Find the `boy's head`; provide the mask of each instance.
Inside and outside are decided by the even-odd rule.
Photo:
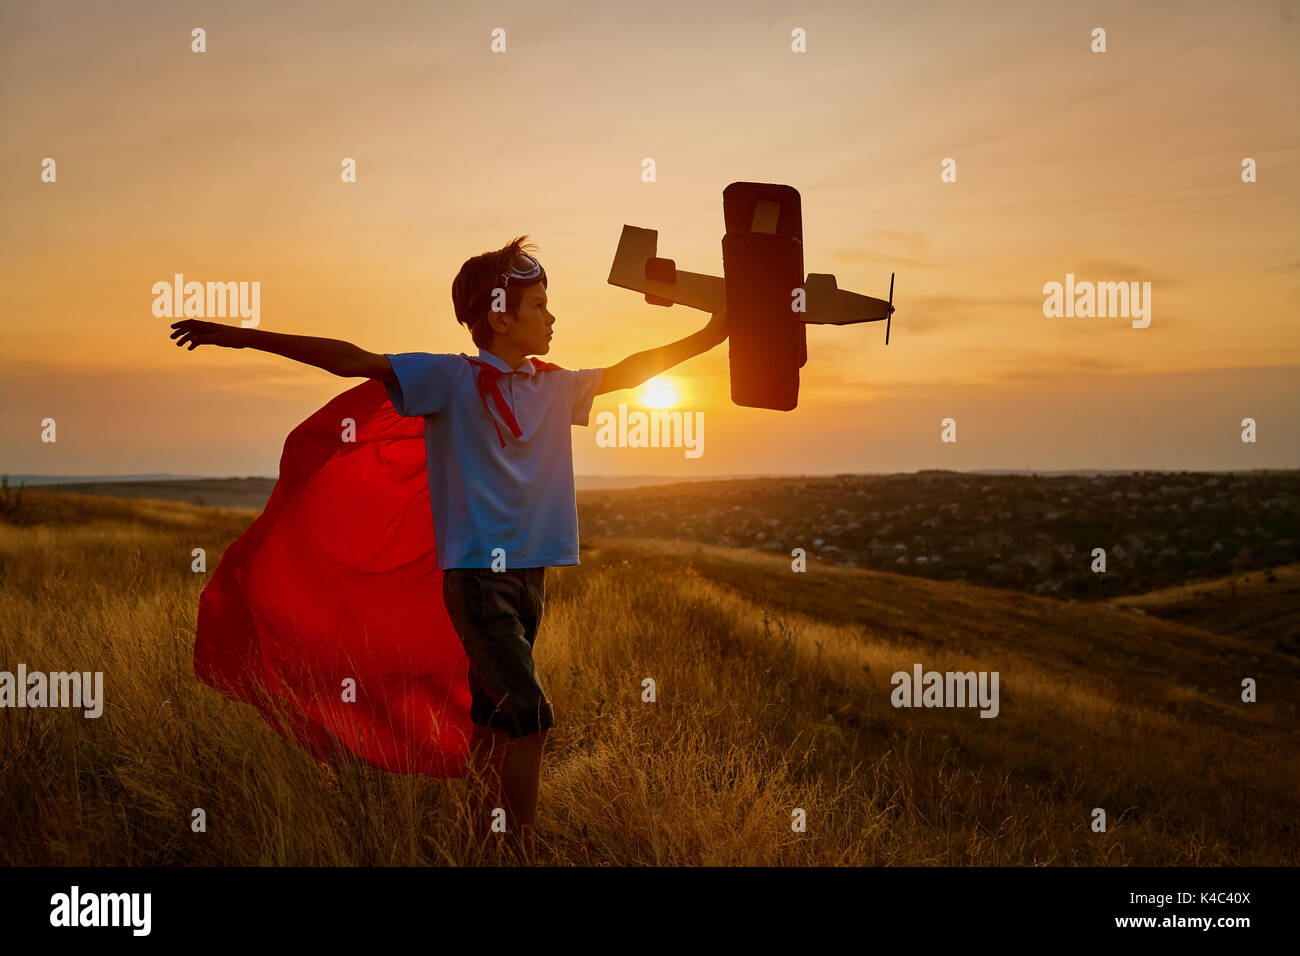
[[[475,345],[499,355],[500,351],[517,351],[525,355],[548,352],[554,318],[547,309],[547,276],[539,262],[522,250],[536,247],[526,242],[528,236],[520,236],[501,249],[476,256],[464,262],[453,283],[452,296],[457,321],[470,329]]]

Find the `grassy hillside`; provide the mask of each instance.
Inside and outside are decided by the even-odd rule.
[[[584,540],[583,565],[548,571],[548,601],[536,659],[559,722],[547,740],[539,817],[539,855],[543,864],[958,865],[1294,864],[1299,861],[1300,761],[1296,761],[1300,665],[1264,638],[1217,634],[1135,611],[813,562],[799,575],[782,556],[666,541],[606,537]],[[107,705],[97,721],[66,710],[0,710],[0,864],[422,864],[483,862],[466,849],[466,783],[388,774],[357,765],[328,770],[271,731],[255,713],[197,682],[191,672],[195,615],[205,576],[189,571],[191,548],[207,547],[209,569],[255,513],[28,490],[31,524],[0,526],[0,669],[104,670]],[[918,663],[933,670],[999,671],[1001,713],[983,720],[974,709],[895,709],[889,704],[890,674]],[[1258,679],[1260,703],[1241,704],[1238,687],[1245,675]],[[188,823],[193,807],[207,809],[210,831],[194,835]],[[1093,807],[1107,809],[1108,832],[1088,829]],[[807,810],[808,833],[791,833],[791,811]],[[646,676],[658,684],[658,703],[640,702]]]
[[[1216,633],[1234,635],[1270,645],[1293,656],[1300,655],[1300,562],[1249,574],[1230,576],[1206,582],[1199,582],[1117,599],[1115,603],[1128,608],[1135,608],[1175,621],[1190,623]]]

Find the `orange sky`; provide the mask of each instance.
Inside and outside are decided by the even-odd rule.
[[[661,309],[605,282],[623,223],[659,229],[660,251],[686,270],[721,274],[722,188],[738,179],[791,184],[802,192],[806,271],[835,273],[840,287],[883,298],[895,270],[897,312],[888,348],[880,324],[811,328],[799,408],[790,413],[738,408],[728,402],[726,346],[668,372],[684,410],[704,412],[704,450],[597,448],[594,428],[573,431],[578,474],[723,474],[997,468],[1295,468],[1300,289],[1300,39],[1296,3],[929,4],[789,3],[233,3],[36,4],[0,2],[0,444],[6,473],[274,475],[286,432],[335,394],[357,383],[250,350],[176,350],[152,308],[152,284],[182,272],[188,280],[261,282],[261,328],[348,339],[372,351],[477,351],[451,311],[450,284],[463,259],[529,233],[548,272],[557,333],[547,358],[568,368],[598,367],[697,330],[708,316],[683,308]],[[1044,318],[1042,286],[1069,273],[1079,280],[1152,282],[1152,324],[1137,330],[1124,318]],[[600,395],[594,412],[642,405],[637,392]],[[958,420],[958,443],[939,442],[941,418]],[[206,28],[208,53],[190,53],[190,30]],[[1089,52],[1092,28],[1107,29],[1108,53]],[[1259,443],[1242,444],[1239,422],[1257,419]],[[358,183],[340,183],[342,158],[357,159]],[[40,421],[57,419],[58,443],[40,442]],[[1258,183],[1241,183],[1241,159],[1258,161]],[[944,157],[957,160],[957,183],[939,181]],[[45,156],[57,160],[57,184],[40,182]],[[506,28],[506,53],[490,52],[492,28]],[[807,31],[807,53],[789,51],[793,28]],[[642,158],[656,159],[657,182],[641,182]]]

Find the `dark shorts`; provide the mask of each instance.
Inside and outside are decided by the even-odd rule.
[[[486,568],[455,568],[443,570],[443,600],[470,661],[469,680],[472,693],[471,720],[476,724],[507,732],[512,739],[544,731],[554,725],[553,710],[538,680],[532,652],[543,613],[545,567],[496,571]]]

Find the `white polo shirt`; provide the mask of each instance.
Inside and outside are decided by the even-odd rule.
[[[492,567],[495,549],[502,548],[507,569],[579,564],[576,502],[571,443],[571,425],[587,425],[603,369],[539,370],[527,358],[514,374],[504,374],[496,382],[522,433],[516,438],[499,413],[489,393],[486,409],[475,382],[479,370],[462,354],[386,353],[399,383],[385,388],[399,415],[424,417],[428,473],[439,569]],[[501,358],[481,348],[476,358],[506,373],[512,370]]]

